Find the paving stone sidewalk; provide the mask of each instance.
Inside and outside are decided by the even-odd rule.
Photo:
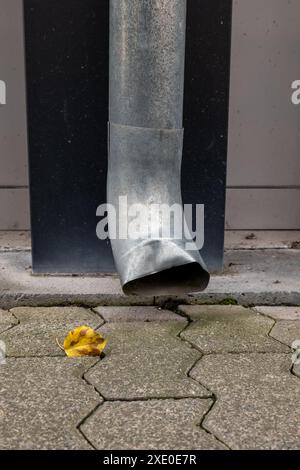
[[[100,307],[92,309],[77,307],[24,307],[0,312],[0,449],[169,449],[173,450],[216,449],[300,449],[300,365],[292,363],[299,357],[291,345],[300,338],[300,307],[256,307],[195,305],[177,307],[175,312],[154,307]],[[90,325],[108,338],[108,345],[103,359],[92,358],[68,359],[59,348],[56,339],[61,343],[69,330],[84,324]]]

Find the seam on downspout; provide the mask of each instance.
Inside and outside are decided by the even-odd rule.
[[[150,209],[155,205],[172,207],[175,203],[183,209],[181,194],[181,166],[184,132],[182,128],[186,21],[186,0],[110,0],[110,113],[109,136],[108,201],[116,210],[117,229],[128,222],[128,213],[118,205],[120,196],[126,196],[129,207],[139,204]],[[147,239],[146,229],[138,238],[117,239],[110,238],[116,266],[125,293],[132,295],[146,295],[181,294],[202,291],[208,286],[209,275],[198,250],[182,229],[182,238],[176,238],[173,232],[184,227],[176,226],[169,238],[157,237]],[[151,228],[158,233],[168,221],[160,215],[155,222],[151,221]],[[110,233],[115,221],[109,216]],[[175,223],[187,226],[183,215],[182,220]]]

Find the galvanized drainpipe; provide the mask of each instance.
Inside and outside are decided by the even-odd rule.
[[[119,208],[119,196],[127,197],[128,208],[133,204],[142,204],[150,208],[151,204],[182,205],[181,192],[181,168],[183,137],[182,121],[183,110],[185,44],[186,20],[186,0],[110,0],[110,112],[109,137],[108,203],[112,204],[117,210],[118,231],[128,223],[126,208]],[[209,275],[198,251],[187,249],[185,237],[179,240],[160,237],[149,239],[146,233],[137,239],[111,239],[116,267],[120,276],[123,289],[126,294],[152,295],[189,293],[205,289],[209,281]],[[163,217],[151,220],[152,228],[159,230],[163,221]],[[109,216],[110,233],[115,219]]]

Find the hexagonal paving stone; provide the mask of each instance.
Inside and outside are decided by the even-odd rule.
[[[288,348],[268,336],[268,335],[275,322],[270,319],[243,307],[239,306],[181,306],[180,310],[189,316],[194,321],[180,336],[205,353],[234,352],[289,352]]]
[[[108,450],[136,450],[140,449],[155,450],[174,450],[223,449],[227,448],[212,436],[199,427],[204,415],[208,412],[211,405],[211,400],[191,399],[181,399],[179,400],[152,400],[132,402],[106,402],[82,425],[81,429],[84,434],[96,448]]]
[[[168,310],[158,308],[158,307],[133,306],[129,307],[118,307],[113,306],[109,307],[98,307],[93,309],[103,317],[106,322],[111,322],[115,323],[120,322],[136,322],[141,321],[148,322],[171,321],[181,321],[185,322],[186,318],[183,317]]]
[[[95,359],[88,358],[77,360],[51,357],[53,358],[45,358],[7,359],[6,365],[0,365],[0,449],[87,449],[92,448],[77,429],[79,424],[102,400],[95,390],[82,379],[82,373],[95,363]]]
[[[291,356],[287,354],[264,354],[254,353],[252,354],[241,354],[211,355],[203,357],[191,372],[192,377],[209,387],[217,395],[217,401],[204,421],[203,426],[233,449],[300,449],[300,379],[290,374],[291,364]]]
[[[300,378],[300,363],[296,363],[298,364],[295,364],[292,370],[294,375]]]
[[[0,333],[5,332],[5,331],[10,329],[13,326],[18,324],[18,320],[13,316],[11,312],[5,311],[1,309],[0,310]]]
[[[118,324],[114,323],[106,324],[101,330],[108,339],[108,345],[105,351],[105,357],[99,364],[86,374],[86,379],[94,385],[106,399],[128,399],[172,397],[206,397],[212,395],[203,387],[186,376],[201,354],[182,341],[177,336],[184,327],[184,322],[170,322],[149,323],[135,322]]]
[[[300,320],[296,321],[280,321],[276,323],[270,334],[270,336],[285,344],[291,348],[294,342],[298,340],[300,343]]]
[[[15,357],[22,356],[39,356],[64,355],[56,343],[56,338],[62,344],[67,333],[75,327],[86,324],[94,328],[97,328],[104,323],[100,316],[88,309],[76,307],[22,307],[16,308],[11,311],[19,320],[20,324],[0,336],[0,339],[6,343],[7,355]]]
[[[272,318],[275,320],[300,320],[300,307],[284,306],[262,306],[258,306],[253,308],[253,310],[257,311],[259,313],[263,314]]]

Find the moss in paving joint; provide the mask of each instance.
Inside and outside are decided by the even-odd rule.
[[[223,300],[218,304],[221,305],[235,305],[235,306],[239,305],[237,300],[233,298],[228,298]]]
[[[170,310],[178,314],[177,308],[181,305],[206,305],[210,306],[219,305],[231,305],[238,306],[238,305],[242,306],[249,307],[248,303],[244,305],[239,303],[236,299],[229,297],[224,299],[220,301],[212,301],[197,299],[196,303],[192,301],[192,299],[190,303],[187,299],[178,299],[169,297],[169,298],[161,300],[156,298],[155,301],[155,306],[163,309]]]

